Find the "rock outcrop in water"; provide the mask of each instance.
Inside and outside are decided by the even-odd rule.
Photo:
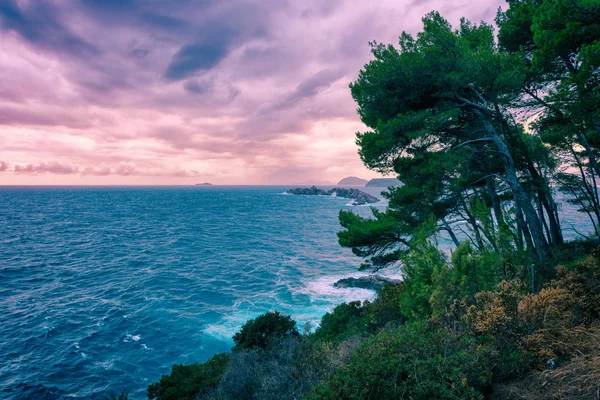
[[[377,275],[371,275],[355,278],[351,277],[341,279],[334,283],[334,287],[339,288],[357,288],[373,290],[378,290],[387,284],[398,284],[402,281],[398,279],[393,279],[384,277],[380,275],[376,274]]]
[[[334,188],[327,190],[321,189],[313,186],[309,188],[296,188],[287,190],[285,193],[299,195],[312,195],[335,196],[344,198],[353,199],[353,205],[359,205],[370,204],[379,202],[379,199],[369,194],[353,188]]]

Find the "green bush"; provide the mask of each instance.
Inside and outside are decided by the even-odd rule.
[[[402,399],[474,399],[483,398],[480,391],[486,390],[490,382],[491,376],[484,356],[469,339],[441,330],[432,330],[424,324],[410,324],[396,329],[384,331],[370,339],[364,340],[348,363],[343,367],[326,383],[316,387],[308,398],[315,399]]]
[[[402,312],[400,308],[400,303],[405,293],[404,284],[403,282],[396,284],[388,284],[378,291],[376,299],[371,304],[366,307],[366,313],[369,319],[370,327],[372,331],[391,325],[399,325],[405,322],[407,318]]]
[[[363,308],[360,301],[356,301],[348,303],[343,303],[334,308],[331,313],[327,313],[322,317],[320,325],[314,333],[314,338],[328,342],[337,343],[345,339],[355,335],[359,335],[366,332],[369,324],[366,315],[366,304]]]
[[[123,391],[118,395],[112,394],[105,398],[107,399],[104,400],[128,400],[129,398],[129,391]]]
[[[399,325],[405,322],[406,318],[400,308],[400,303],[404,293],[404,283],[387,285],[380,289],[376,298],[372,303],[368,301],[363,302],[357,301],[340,304],[330,313],[326,313],[322,318],[320,325],[312,336],[316,339],[336,344],[346,339],[368,333],[373,333],[390,324]]]
[[[284,337],[292,335],[296,336],[300,334],[296,328],[296,322],[288,315],[283,315],[276,311],[272,311],[261,315],[254,319],[248,320],[242,327],[241,331],[237,333],[232,337],[236,345],[233,349],[246,349],[259,348],[264,349],[271,339]]]
[[[206,362],[201,364],[197,363],[189,365],[174,365],[170,375],[163,375],[159,381],[150,385],[147,390],[147,397],[151,400],[193,400],[200,394],[218,385],[225,370],[226,370],[230,356],[225,353],[221,353],[214,356]]]

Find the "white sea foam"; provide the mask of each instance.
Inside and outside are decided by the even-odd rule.
[[[308,294],[313,300],[327,300],[332,301],[336,305],[341,301],[346,302],[360,300],[373,300],[376,294],[373,290],[357,288],[337,288],[333,285],[341,279],[348,278],[356,278],[370,275],[369,273],[358,271],[343,275],[334,275],[324,276],[312,281],[305,282],[304,287],[296,291],[301,294]],[[381,275],[391,279],[402,279],[401,269],[397,268],[381,273]]]
[[[127,334],[122,341],[126,343],[134,341],[135,342],[139,341],[141,338],[141,336],[139,335],[135,335]]]
[[[216,339],[226,341],[230,341],[232,337],[247,320],[251,318],[255,317],[255,315],[236,314],[223,317],[219,322],[207,325],[202,332]]]
[[[298,330],[302,330],[305,324],[309,323],[313,331],[318,326],[323,315],[331,310],[341,303],[345,302],[366,300],[373,301],[376,296],[376,292],[368,289],[354,288],[337,288],[333,285],[342,278],[369,276],[369,273],[357,271],[349,274],[322,276],[316,279],[307,281],[298,287],[287,286],[294,296],[301,295],[307,295],[310,299],[310,307],[300,306],[296,308],[280,302],[277,310],[291,314],[293,319],[297,321]],[[233,335],[240,330],[241,326],[247,321],[267,311],[263,309],[254,309],[253,304],[248,298],[234,302],[233,308],[235,312],[222,318],[218,322],[207,325],[203,332],[219,340],[230,341]],[[380,274],[392,279],[401,279],[401,273],[399,269],[393,269]]]
[[[357,272],[349,275],[339,275],[323,276],[315,280],[306,282],[304,287],[297,289],[297,294],[306,294],[310,296],[312,301],[326,301],[332,303],[332,307],[341,302],[345,302],[359,300],[372,300],[375,295],[375,291],[358,288],[338,288],[334,287],[335,282],[343,278],[366,276],[367,274]]]

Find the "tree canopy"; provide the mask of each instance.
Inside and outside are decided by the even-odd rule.
[[[372,218],[361,217],[349,211],[339,213],[343,230],[338,234],[340,243],[365,260],[361,268],[380,269],[398,263],[406,264],[415,238],[424,235],[430,239],[445,231],[456,247],[467,238],[477,251],[495,251],[506,263],[517,254],[527,253],[539,263],[549,259],[553,248],[564,241],[556,197],[556,189],[563,191],[589,216],[594,225],[600,223],[596,180],[600,173],[596,155],[600,149],[599,83],[600,39],[600,0],[508,0],[509,8],[497,14],[498,35],[490,23],[475,24],[463,18],[456,29],[436,11],[423,17],[423,30],[414,36],[403,31],[396,46],[373,42],[371,46],[373,59],[360,71],[358,79],[349,86],[360,117],[368,129],[355,134],[361,159],[367,167],[384,174],[395,174],[403,184],[384,193],[390,204],[386,211],[374,209]]]

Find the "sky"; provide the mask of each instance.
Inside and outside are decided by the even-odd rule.
[[[499,6],[505,7],[504,0],[302,0],[0,0],[0,185],[184,185],[205,182],[216,184],[299,184],[335,182],[348,175],[367,179],[379,176],[364,167],[356,151],[355,132],[367,130],[360,121],[348,85],[356,79],[361,68],[371,59],[369,41],[396,44],[402,31],[415,34],[422,28],[421,16],[436,9],[456,27],[462,15],[475,22],[492,22]]]

